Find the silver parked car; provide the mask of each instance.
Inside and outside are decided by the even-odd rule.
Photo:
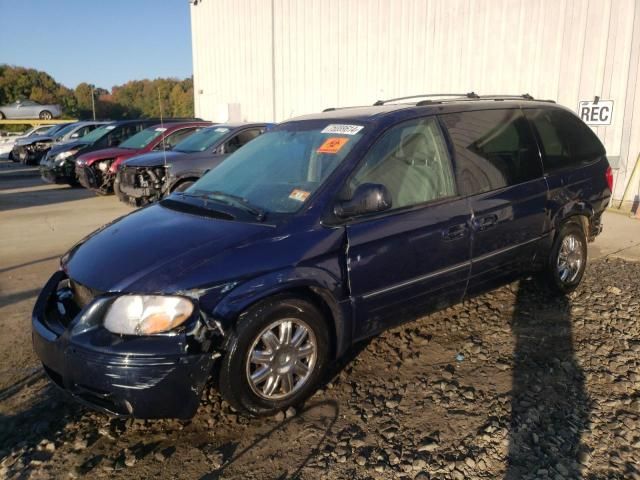
[[[34,127],[21,134],[9,136],[0,137],[0,159],[5,158],[13,159],[11,153],[17,140],[29,137],[44,135],[48,133],[55,125],[39,125],[41,126]]]
[[[60,117],[62,113],[61,107],[58,105],[42,105],[31,100],[19,100],[6,105],[0,106],[0,119],[33,119],[37,118],[47,120],[54,118]]]

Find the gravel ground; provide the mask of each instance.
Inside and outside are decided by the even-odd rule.
[[[567,298],[550,298],[532,281],[524,280],[411,323],[399,326],[353,349],[322,389],[297,411],[290,410],[271,418],[250,419],[233,413],[212,388],[193,421],[139,421],[116,419],[81,408],[49,385],[37,368],[21,381],[0,390],[0,477],[19,478],[146,478],[155,477],[264,479],[268,478],[341,479],[496,479],[640,478],[640,374],[638,370],[640,346],[640,264],[613,258],[591,262],[582,287]]]

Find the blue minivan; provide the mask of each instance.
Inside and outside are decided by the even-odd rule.
[[[587,245],[601,230],[601,216],[611,197],[612,178],[604,147],[591,130],[569,110],[550,102],[521,97],[467,96],[422,96],[376,102],[375,106],[333,109],[283,122],[232,154],[188,189],[125,216],[89,235],[62,257],[60,270],[47,282],[36,303],[32,319],[34,347],[51,380],[82,402],[109,413],[147,418],[171,417],[188,418],[196,412],[204,385],[211,379],[231,406],[249,414],[269,414],[305,400],[323,380],[328,367],[354,343],[390,327],[533,273],[539,274],[550,289],[562,295],[578,287],[587,262]]]

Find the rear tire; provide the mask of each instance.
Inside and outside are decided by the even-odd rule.
[[[587,238],[581,225],[573,222],[562,224],[552,246],[547,268],[546,277],[546,285],[552,293],[561,295],[569,293],[575,290],[579,285],[583,277],[587,262]]]
[[[40,119],[45,120],[50,120],[54,117],[53,116],[48,110],[44,110],[40,112],[39,117]]]
[[[236,410],[255,415],[269,415],[286,408],[300,403],[314,392],[326,369],[329,358],[330,341],[326,320],[318,309],[311,302],[298,298],[276,296],[258,303],[240,315],[230,337],[228,345],[220,366],[219,388],[222,395]]]

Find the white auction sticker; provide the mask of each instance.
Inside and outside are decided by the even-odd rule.
[[[355,135],[365,127],[357,125],[339,124],[330,124],[321,131],[321,133],[338,134]]]

